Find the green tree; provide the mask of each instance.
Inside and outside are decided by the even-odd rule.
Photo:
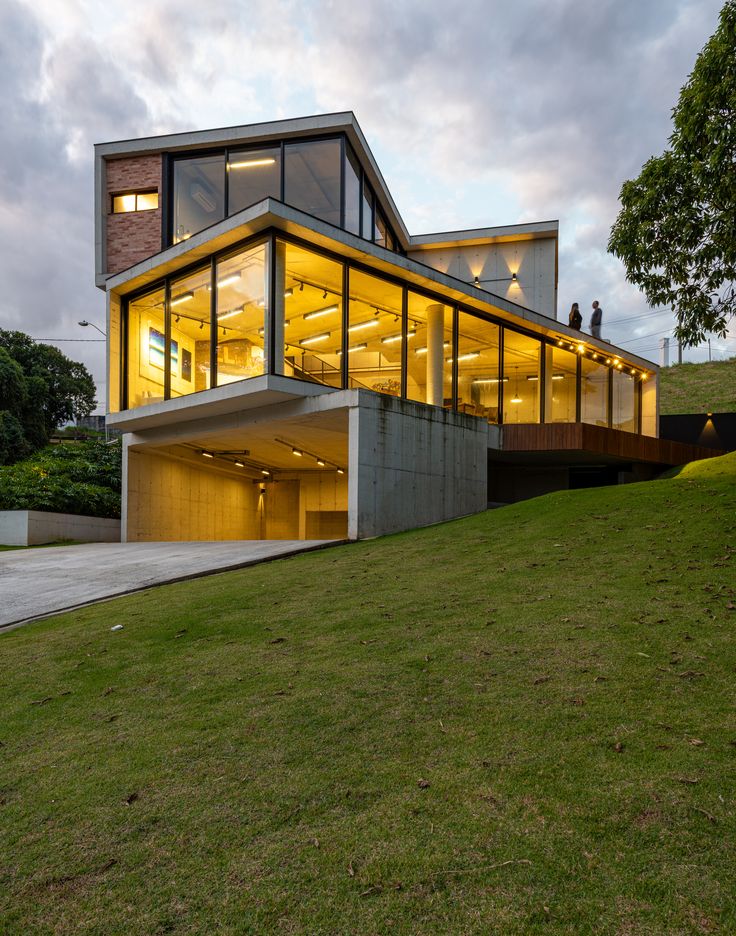
[[[23,415],[28,409],[29,396],[26,378],[20,365],[12,359],[5,349],[0,346],[0,465],[7,464],[27,455],[32,449],[25,435],[22,420]]]
[[[94,380],[85,365],[71,360],[54,347],[36,342],[22,332],[0,330],[0,346],[20,367],[25,378],[28,398],[28,404],[15,414],[23,426],[25,435],[34,449],[41,447],[58,427],[66,421],[88,415],[96,405]]]
[[[728,0],[722,9],[717,30],[700,53],[673,111],[674,129],[666,152],[648,160],[637,179],[625,182],[620,193],[621,210],[612,229],[608,249],[623,261],[627,279],[642,290],[651,305],[671,305],[677,320],[675,335],[685,346],[701,343],[709,332],[724,336],[730,319],[736,314],[736,75],[736,0]]]

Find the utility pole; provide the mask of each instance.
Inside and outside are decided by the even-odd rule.
[[[669,336],[661,338],[661,367],[669,367]]]
[[[709,361],[710,362],[712,362],[711,341],[711,340],[709,337],[708,341]]]
[[[682,343],[679,339],[678,342],[678,364],[681,365],[683,361],[682,360]]]

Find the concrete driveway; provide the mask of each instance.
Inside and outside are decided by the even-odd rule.
[[[272,540],[260,541],[105,543],[0,551],[0,629],[7,629],[36,619],[149,587],[234,569],[335,544],[335,541],[297,541]]]

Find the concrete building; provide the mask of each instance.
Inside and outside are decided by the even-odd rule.
[[[107,294],[108,374],[107,424],[124,432],[123,540],[358,538],[399,530],[480,511],[491,501],[516,499],[546,489],[621,480],[685,456],[661,447],[657,435],[657,366],[557,322],[557,221],[416,236],[408,233],[352,112],[317,117],[103,144],[95,148],[96,282]]]

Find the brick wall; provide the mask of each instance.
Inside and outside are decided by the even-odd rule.
[[[162,250],[161,235],[162,159],[160,154],[108,160],[106,164],[107,180],[107,235],[106,239],[107,261],[107,274],[117,273]],[[111,195],[120,193],[156,189],[159,193],[159,208],[155,210],[113,214]]]

